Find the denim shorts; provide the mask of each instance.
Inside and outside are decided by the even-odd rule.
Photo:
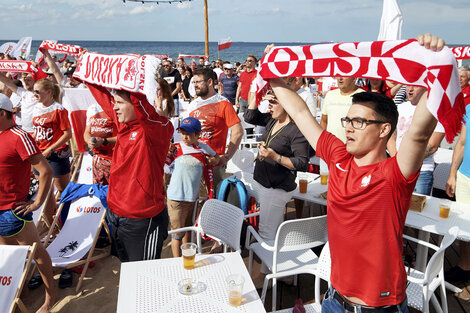
[[[22,231],[25,226],[27,222],[33,222],[33,213],[31,212],[25,215],[17,215],[11,210],[0,210],[0,236],[5,237],[10,237],[18,234]]]
[[[53,170],[53,177],[56,178],[64,175],[70,173],[71,169],[70,166],[70,162],[68,156],[66,157],[62,157],[62,155],[58,155],[57,153],[63,154],[66,155],[70,152],[70,150],[66,150],[66,151],[57,152],[52,152],[50,156],[47,159],[48,163],[49,163]],[[38,176],[40,172],[37,172],[34,168],[34,174]]]

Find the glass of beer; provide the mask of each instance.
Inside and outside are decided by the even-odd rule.
[[[302,193],[307,193],[308,180],[306,174],[302,173],[298,173],[299,181],[299,192]]]
[[[195,257],[197,249],[197,245],[193,243],[185,243],[181,245],[181,248],[183,260],[184,269],[189,270],[190,270],[194,269]]]
[[[233,275],[229,275],[226,279],[228,291],[229,299],[229,304],[233,306],[240,306],[242,303],[242,295],[244,282],[244,278],[242,275],[238,274],[231,274]]]
[[[327,185],[328,181],[329,170],[327,164],[321,158],[320,160],[320,168],[319,172],[320,172],[321,185]]]
[[[448,218],[450,210],[450,203],[448,202],[442,202],[441,204],[440,202],[439,212],[439,216],[442,218]]]

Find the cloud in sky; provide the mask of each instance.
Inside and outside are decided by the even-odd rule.
[[[126,6],[119,0],[0,0],[0,25],[4,39],[12,39],[28,36],[38,39],[52,38],[78,40],[153,40],[198,41],[203,40],[204,19],[202,0],[181,3],[152,5],[127,2]],[[382,1],[360,0],[333,1],[329,0],[208,0],[210,37],[212,41],[229,36],[235,41],[287,41],[315,42],[328,40],[341,41],[360,41],[373,40],[377,38],[382,7]],[[468,41],[468,16],[470,16],[470,1],[466,0],[397,0],[404,15],[403,38],[413,37],[422,32],[430,31],[441,36],[451,43]]]

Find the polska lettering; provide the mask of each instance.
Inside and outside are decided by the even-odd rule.
[[[9,286],[11,284],[12,276],[0,276],[0,285],[5,286]]]
[[[63,52],[73,54],[78,54],[84,49],[79,46],[73,45],[61,44],[46,40],[44,40],[41,44],[39,48],[40,51],[46,50],[51,50]]]
[[[79,213],[100,213],[100,207],[84,207],[80,206],[75,210]]]
[[[32,73],[35,71],[34,70],[30,61],[26,61],[6,60],[0,60],[0,71],[6,71],[25,72]]]
[[[466,46],[462,47],[452,47],[451,49],[456,59],[470,59],[470,46]]]
[[[129,57],[125,57],[95,56],[88,54],[86,61],[86,66],[84,76],[84,80],[90,80],[99,84],[110,86],[119,86],[121,79],[121,72],[123,68],[124,64],[128,63],[132,59]]]

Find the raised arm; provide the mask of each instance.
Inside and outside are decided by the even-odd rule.
[[[424,158],[426,148],[429,140],[436,126],[437,121],[434,117],[428,110],[426,106],[427,96],[427,92],[422,94],[414,114],[410,127],[404,137],[397,153],[397,163],[404,177],[408,179],[420,169]],[[427,48],[436,51],[441,50],[445,44],[444,41],[436,36],[432,36],[429,34],[421,35],[417,38],[419,43],[423,45]]]
[[[59,85],[61,84],[64,78],[64,76],[61,72],[59,68],[52,58],[48,50],[46,48],[43,52],[44,56],[49,68],[52,72],[56,80]]]
[[[7,77],[5,72],[0,72],[0,82],[2,83],[13,92],[17,94],[18,86],[15,85],[11,78]]]
[[[280,103],[292,119],[293,119],[300,130],[312,147],[316,150],[316,144],[323,130],[315,118],[310,112],[307,106],[300,96],[296,92],[289,88],[283,80],[279,78],[269,80],[273,90]]]

